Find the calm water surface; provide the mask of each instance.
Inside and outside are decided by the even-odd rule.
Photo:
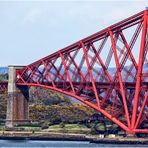
[[[16,148],[21,147],[101,147],[99,148],[104,147],[140,147],[138,148],[143,147],[148,147],[148,145],[135,145],[119,144],[121,145],[117,144],[97,144],[84,141],[44,141],[28,140],[0,140],[0,147],[18,147]]]

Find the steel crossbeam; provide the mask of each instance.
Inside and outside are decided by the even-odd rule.
[[[8,83],[9,82],[2,82],[4,81],[0,82],[0,91],[1,93],[7,91]]]

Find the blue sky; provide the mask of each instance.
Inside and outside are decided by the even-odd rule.
[[[101,0],[95,1],[38,1],[6,1],[8,0],[3,1],[1,0],[0,3],[0,49],[1,53],[0,60],[0,66],[15,65],[27,65],[62,48],[69,45],[102,29],[127,17],[144,10],[147,5],[148,7],[148,1],[141,0],[137,1],[133,0],[115,1],[99,1]]]

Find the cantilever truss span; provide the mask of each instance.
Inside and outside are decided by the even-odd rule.
[[[148,120],[148,53],[147,55],[148,47],[148,11],[145,10],[118,23],[96,33],[73,44],[52,54],[29,65],[20,70],[17,70],[17,78],[16,85],[39,86],[51,89],[73,97],[93,108],[118,125],[124,130],[129,133],[148,133],[148,128],[143,126]]]

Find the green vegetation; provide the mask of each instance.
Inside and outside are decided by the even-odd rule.
[[[8,74],[7,73],[5,74],[0,74],[0,81],[7,81],[8,79]]]
[[[103,132],[106,130],[103,123],[97,120],[93,121],[92,123],[88,123],[96,112],[95,110],[81,103],[71,101],[71,99],[66,96],[56,92],[54,92],[50,90],[37,87],[31,87],[30,90],[29,106],[29,110],[30,120],[33,121],[29,124],[23,125],[18,125],[12,130],[23,131],[33,131],[31,132],[40,131],[56,132],[79,133],[94,133]],[[0,94],[0,119],[1,121],[5,119],[6,119],[6,115],[7,93],[3,94]],[[0,129],[1,130],[5,130],[5,127],[1,124]]]
[[[49,124],[49,125],[56,124],[60,124],[61,122],[68,123],[75,123],[84,122],[90,118],[94,112],[94,110],[88,109],[90,108],[86,106],[81,104],[74,104],[70,106],[68,106],[52,105],[48,106],[42,105],[35,105],[30,107],[30,118],[35,121],[39,121],[41,123],[45,122]]]
[[[94,109],[92,109],[89,107],[83,104],[71,101],[68,97],[56,92],[51,91],[51,90],[41,88],[31,87],[30,92],[30,119],[33,121],[37,122],[42,126],[45,128],[46,127],[48,128],[50,125],[64,123],[64,124],[83,123],[88,120],[89,120],[91,116],[95,113]]]
[[[21,131],[41,131],[42,129],[42,128],[38,126],[39,127],[35,127],[31,126],[33,127],[29,126],[18,126],[14,129],[19,129]]]
[[[63,124],[61,128],[61,124],[56,124],[58,125],[53,125],[49,126],[49,128],[44,131],[53,132],[57,132],[72,133],[82,133],[85,134],[83,133],[87,134],[91,132],[91,129],[86,126],[83,124],[64,124],[64,127]]]
[[[6,115],[7,101],[7,94],[6,93],[4,94],[0,94],[0,120],[6,119]]]
[[[90,118],[95,111],[85,105],[74,102],[70,100],[70,98],[59,93],[54,92],[47,89],[32,87],[30,89],[29,110],[30,119],[32,123],[25,125],[18,125],[13,129],[15,130],[34,131],[47,130],[45,129],[55,130],[54,126],[58,126],[59,130],[74,131],[80,131],[84,130],[88,131],[89,129],[85,126],[85,122],[90,119]],[[0,95],[0,119],[1,121],[5,119],[6,119],[6,115],[7,93]],[[4,130],[4,126],[1,126],[0,130]],[[58,127],[57,130],[58,132]]]

